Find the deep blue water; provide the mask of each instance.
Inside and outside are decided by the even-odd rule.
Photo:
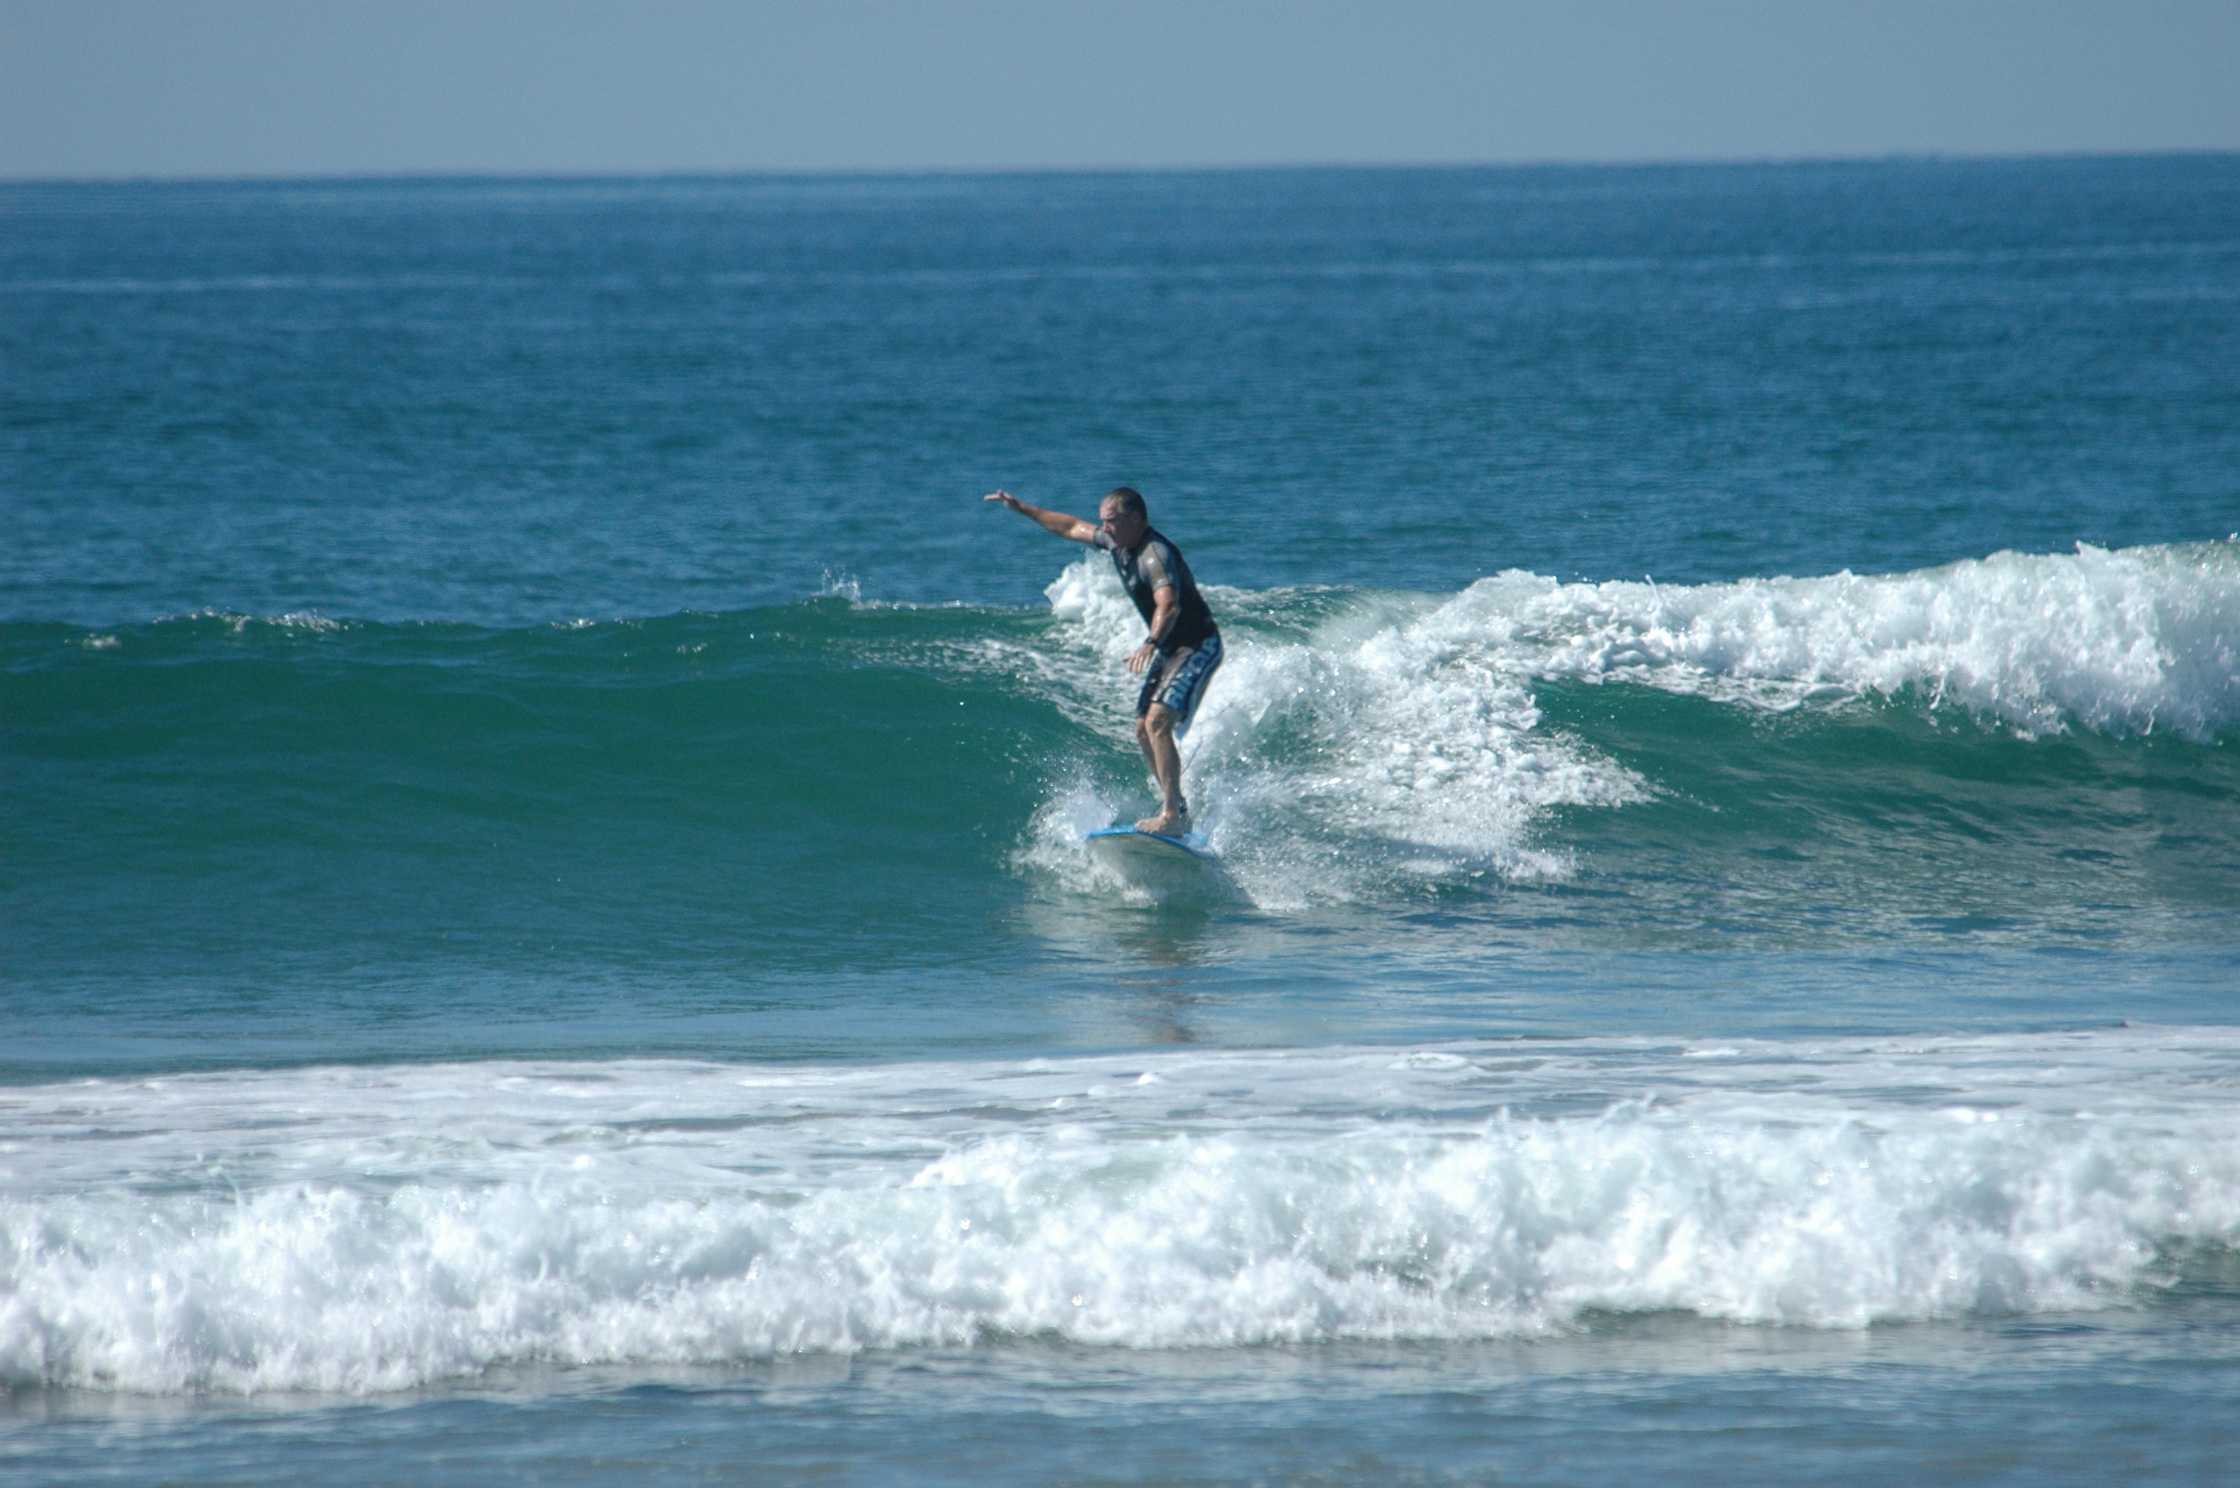
[[[990,177],[0,185],[0,1458],[28,1481],[543,1480],[1636,1482],[1947,1481],[2211,1481],[2240,1361],[2240,540],[2240,158]],[[1151,801],[1126,731],[1136,616],[1093,558],[980,501],[995,487],[1080,513],[1125,481],[1191,557],[1231,648],[1184,752],[1217,872],[1122,882],[1080,840]]]

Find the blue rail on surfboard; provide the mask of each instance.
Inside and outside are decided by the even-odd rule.
[[[1218,860],[1208,841],[1201,833],[1165,834],[1148,832],[1132,826],[1117,826],[1090,832],[1086,839],[1093,850],[1118,853],[1133,858],[1178,858],[1182,856],[1210,862]]]

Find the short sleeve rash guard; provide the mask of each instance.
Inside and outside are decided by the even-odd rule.
[[[1163,644],[1163,649],[1197,646],[1206,636],[1216,633],[1217,627],[1178,548],[1156,530],[1147,530],[1141,543],[1133,548],[1120,548],[1108,532],[1099,528],[1092,542],[1110,553],[1122,583],[1148,627],[1155,613],[1155,593],[1162,586],[1175,589],[1181,614]]]

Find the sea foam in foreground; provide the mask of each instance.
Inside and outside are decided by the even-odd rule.
[[[1036,1335],[1131,1347],[1539,1335],[1572,1327],[1588,1312],[1663,1312],[1812,1327],[2088,1308],[2131,1301],[2175,1278],[2191,1255],[2240,1244],[2240,1036],[2226,1029],[2118,1030],[2058,1035],[1830,1042],[1503,1041],[1419,1049],[1201,1053],[866,1068],[751,1068],[655,1063],[312,1069],[14,1089],[4,1098],[10,1202],[0,1243],[0,1379],[136,1391],[386,1390],[527,1361],[715,1362]]]

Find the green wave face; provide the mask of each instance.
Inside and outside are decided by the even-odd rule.
[[[2166,736],[2112,739],[2079,730],[2034,739],[1931,704],[1925,693],[1770,716],[1632,687],[1557,686],[1540,689],[1548,726],[1573,730],[1656,783],[1655,797],[1617,813],[1568,813],[1556,831],[1646,917],[1634,927],[1639,943],[1939,944],[1957,938],[2028,946],[2230,940],[2240,853],[2240,765],[2229,748]]]
[[[2227,739],[2230,675],[2217,673],[2228,556],[2221,547],[2138,559],[2191,577],[2198,645],[2162,625],[2163,695],[2100,666],[2102,692],[2129,686],[2128,716],[2007,646],[2009,677],[1914,676],[1684,664],[1677,618],[1636,627],[1668,653],[1603,635],[1601,664],[1580,662],[1578,615],[1606,624],[1629,597],[1510,575],[1449,596],[1329,591],[1221,595],[1232,652],[1187,743],[1190,793],[1232,876],[1219,902],[1160,906],[1100,877],[1078,837],[1150,803],[1127,731],[1133,615],[1093,565],[1060,576],[1050,612],[883,608],[830,599],[770,610],[520,630],[197,616],[108,633],[19,624],[4,632],[10,850],[2,870],[18,976],[225,978],[224,968],[538,968],[580,976],[711,967],[769,977],[855,967],[971,967],[1037,954],[1075,916],[1195,914],[1453,958],[1504,945],[1587,948],[2223,942],[2240,892],[2240,770]],[[1716,609],[1703,589],[1670,602]]]
[[[1074,730],[999,686],[963,685],[929,665],[962,616],[859,612],[835,602],[747,614],[506,632],[431,626],[336,626],[199,618],[123,632],[98,650],[62,632],[10,633],[19,842],[7,886],[58,955],[80,940],[76,910],[135,926],[144,951],[167,948],[181,965],[256,948],[409,956],[411,951],[540,959],[819,955],[843,929],[855,954],[876,956],[953,930],[956,880],[1000,881],[1014,831],[1037,795],[1031,756]],[[980,632],[1021,622],[976,615]]]

